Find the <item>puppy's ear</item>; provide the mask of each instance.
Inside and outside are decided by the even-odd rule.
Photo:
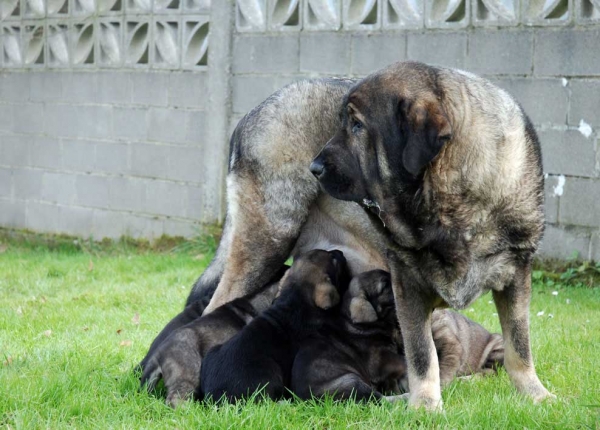
[[[317,284],[314,290],[314,301],[316,306],[322,309],[326,310],[331,308],[337,305],[340,301],[340,297],[334,285],[328,279]]]
[[[401,127],[405,135],[406,143],[402,156],[402,162],[405,169],[414,176],[418,176],[425,166],[435,159],[444,145],[451,137],[451,127],[447,116],[438,102],[424,102],[416,101],[411,103],[405,100],[399,104]]]
[[[353,297],[350,302],[349,310],[351,321],[354,323],[369,323],[374,322],[378,320],[378,316],[375,310],[369,301],[361,297]]]

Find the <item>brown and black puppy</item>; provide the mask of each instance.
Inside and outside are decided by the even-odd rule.
[[[223,397],[230,401],[248,397],[258,390],[264,388],[264,394],[273,399],[280,399],[287,395],[292,365],[300,344],[305,341],[307,337],[314,336],[320,329],[334,314],[333,308],[339,303],[346,269],[345,259],[340,251],[314,250],[296,259],[281,282],[280,295],[272,306],[255,319],[227,342],[210,350],[203,361],[201,369],[201,391],[204,397],[211,397],[216,401]]]
[[[276,295],[279,285],[278,280],[267,285],[257,292],[225,304],[206,316],[193,318],[197,311],[198,305],[190,305],[167,326],[152,345],[148,353],[139,366],[142,372],[141,387],[146,386],[149,391],[153,389],[162,377],[167,393],[166,402],[173,407],[196,394],[200,383],[200,370],[203,358],[210,349],[225,342],[235,335],[254,318],[269,307]],[[286,267],[279,272],[278,279],[285,273]],[[165,336],[161,336],[167,328],[171,331]],[[170,329],[177,325],[176,329]],[[190,320],[185,324],[181,323]]]
[[[357,401],[373,399],[385,399],[392,401],[400,399],[398,381],[406,376],[406,361],[397,353],[397,346],[394,341],[397,324],[393,294],[389,274],[380,270],[376,270],[363,273],[353,278],[343,299],[341,312],[338,317],[320,330],[319,335],[309,339],[302,345],[294,362],[290,389],[301,399],[308,399],[328,394],[337,399],[353,398]]]
[[[309,167],[326,191],[335,198],[361,204],[370,214],[373,224],[385,237],[390,250],[386,255],[392,276],[398,316],[404,340],[411,390],[410,405],[441,410],[439,366],[431,328],[431,310],[441,306],[463,309],[485,292],[492,290],[503,331],[506,351],[505,363],[509,376],[520,391],[539,402],[551,395],[537,378],[530,349],[528,312],[531,295],[531,264],[544,230],[543,177],[540,144],[531,122],[516,101],[505,92],[483,78],[458,70],[434,67],[414,62],[394,64],[363,79],[348,92],[341,107],[341,126]]]

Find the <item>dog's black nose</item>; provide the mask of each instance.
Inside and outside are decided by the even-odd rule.
[[[310,170],[317,179],[323,174],[325,168],[324,163],[318,158],[314,160],[313,161],[310,166]]]

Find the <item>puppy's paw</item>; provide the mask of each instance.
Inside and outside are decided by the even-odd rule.
[[[542,387],[544,391],[537,391],[531,395],[532,399],[535,404],[539,404],[543,402],[552,402],[556,400],[557,396],[549,392],[549,391]]]

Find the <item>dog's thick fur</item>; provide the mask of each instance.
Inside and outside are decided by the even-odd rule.
[[[223,396],[229,401],[248,397],[260,389],[264,389],[264,394],[272,399],[279,399],[287,396],[293,362],[300,344],[305,341],[307,337],[315,335],[328,319],[335,315],[335,307],[339,302],[344,289],[344,273],[347,269],[345,260],[341,252],[337,251],[328,252],[320,250],[314,250],[296,259],[281,282],[280,294],[273,305],[255,319],[227,342],[210,350],[203,361],[201,369],[201,394],[219,401]]]
[[[203,358],[210,349],[227,341],[237,333],[255,317],[267,309],[274,299],[279,287],[278,281],[266,285],[257,292],[225,304],[206,316],[197,315],[199,309],[203,309],[202,302],[196,302],[188,306],[167,325],[152,344],[149,351],[138,367],[142,371],[141,386],[153,391],[157,382],[162,378],[167,392],[166,401],[170,406],[175,407],[182,401],[198,395],[200,380],[200,370]],[[285,268],[278,273],[278,279],[285,273]]]
[[[341,127],[311,164],[311,169],[327,192],[337,198],[362,204],[370,213],[375,226],[386,236],[390,249],[387,255],[392,275],[396,304],[408,362],[411,404],[432,409],[441,408],[439,365],[431,332],[431,312],[436,307],[448,305],[458,309],[466,307],[485,291],[492,290],[503,330],[506,351],[505,366],[518,389],[538,401],[550,396],[535,374],[529,340],[528,310],[531,293],[531,264],[543,232],[543,177],[539,142],[531,123],[518,104],[506,93],[482,78],[457,70],[431,67],[420,63],[407,62],[395,64],[364,79],[349,91],[343,102]]]
[[[395,341],[397,326],[394,301],[389,274],[380,270],[363,273],[352,279],[350,286],[343,299],[341,313],[326,326],[319,331],[318,336],[312,337],[302,345],[294,362],[290,389],[301,399],[308,399],[328,394],[337,399],[353,398],[357,401],[385,398],[392,401],[399,399],[393,395],[401,394],[398,383],[406,374],[406,363],[403,357],[399,355]]]
[[[261,287],[290,254],[297,255],[313,248],[341,249],[347,258],[352,275],[372,269],[391,270],[396,304],[406,348],[413,406],[441,407],[439,368],[431,332],[431,311],[436,306],[465,307],[486,290],[492,289],[504,333],[506,370],[519,390],[539,402],[550,395],[537,378],[530,349],[528,317],[531,262],[543,232],[543,181],[539,143],[530,121],[510,96],[487,81],[467,73],[409,62],[396,64],[359,82],[337,79],[298,82],[280,90],[243,118],[232,136],[227,195],[228,208],[223,237],[213,262],[194,286],[187,302],[191,303],[207,289],[218,286],[207,311]],[[319,191],[319,184],[306,168],[329,136],[334,136],[314,161],[312,169],[329,195]],[[364,212],[357,203],[370,207],[375,214]]]

